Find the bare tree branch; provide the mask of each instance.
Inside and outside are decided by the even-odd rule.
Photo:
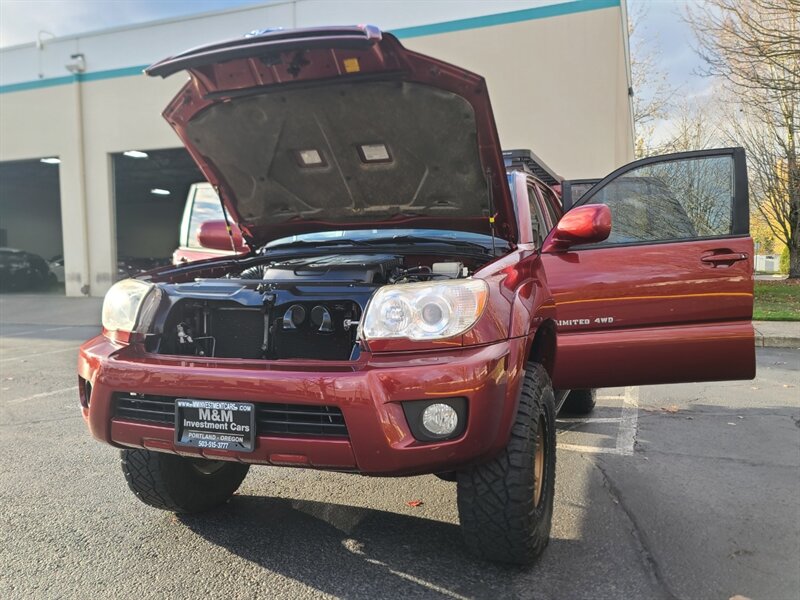
[[[669,112],[675,91],[669,84],[666,73],[659,66],[660,58],[659,53],[653,44],[654,39],[646,35],[642,25],[647,13],[647,8],[642,4],[636,4],[631,7],[628,17],[629,38],[632,44],[631,53],[631,71],[633,94],[633,116],[635,135],[635,150],[638,158],[653,152],[649,142],[652,139],[656,122],[665,118]]]
[[[788,246],[790,258],[790,277],[800,277],[800,166],[798,162],[798,138],[800,128],[800,0],[706,0],[704,4],[694,5],[686,11],[685,19],[695,33],[698,54],[704,62],[703,74],[718,78],[739,109],[729,117],[728,136],[731,142],[745,146],[748,156],[751,191],[751,202],[778,239]]]

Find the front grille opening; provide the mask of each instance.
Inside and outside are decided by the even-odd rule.
[[[283,437],[295,436],[314,437],[349,437],[342,412],[338,407],[328,406],[287,404],[281,403],[255,403],[256,411],[256,435]],[[114,417],[129,421],[158,424],[173,427],[175,422],[175,398],[171,397],[130,393],[114,393]]]
[[[114,395],[115,417],[127,420],[163,424],[174,426],[175,418],[175,398],[147,395],[132,393],[119,393]]]
[[[258,433],[276,435],[346,436],[347,431],[341,411],[338,407],[293,405],[287,404],[258,404],[256,414],[256,427]]]

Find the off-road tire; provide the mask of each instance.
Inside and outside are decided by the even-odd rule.
[[[177,513],[195,513],[205,511],[225,503],[236,491],[244,479],[249,469],[249,465],[234,462],[220,461],[206,461],[139,449],[121,450],[121,466],[129,487],[141,501],[153,507]]]
[[[580,390],[571,390],[562,408],[564,412],[575,415],[585,415],[591,413],[595,407],[596,403],[596,390],[592,389],[582,389]]]
[[[518,409],[508,445],[501,454],[492,460],[458,472],[457,495],[460,522],[466,545],[478,556],[491,561],[521,564],[530,564],[541,554],[549,542],[552,518],[555,484],[555,401],[550,379],[544,367],[536,363],[528,363],[521,390]],[[542,429],[541,437],[543,456],[539,503],[535,503],[536,479],[537,433],[541,423]]]

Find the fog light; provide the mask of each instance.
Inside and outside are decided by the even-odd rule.
[[[442,398],[430,400],[414,400],[401,402],[405,416],[413,437],[419,442],[439,442],[457,438],[465,432],[468,420],[468,412],[467,399],[463,397]]]
[[[456,428],[458,424],[458,416],[456,410],[452,407],[446,404],[440,403],[436,403],[430,405],[423,410],[422,417],[422,423],[424,428],[430,433],[436,436],[446,436],[452,433]]]

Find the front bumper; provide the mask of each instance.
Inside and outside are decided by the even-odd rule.
[[[81,408],[93,437],[118,447],[136,447],[185,455],[262,464],[296,466],[353,471],[378,475],[402,475],[445,471],[490,458],[506,446],[515,414],[522,373],[524,338],[480,347],[422,353],[399,353],[392,355],[363,355],[357,362],[281,361],[276,362],[149,355],[137,346],[119,347],[100,335],[80,347],[78,370],[80,377],[91,383],[89,405]],[[336,406],[342,411],[349,437],[336,439],[300,436],[257,435],[255,451],[249,453],[174,446],[174,427],[115,418],[112,394],[116,392],[232,401]],[[458,396],[467,398],[468,412],[466,431],[456,439],[436,442],[419,442],[412,436],[400,402]]]

